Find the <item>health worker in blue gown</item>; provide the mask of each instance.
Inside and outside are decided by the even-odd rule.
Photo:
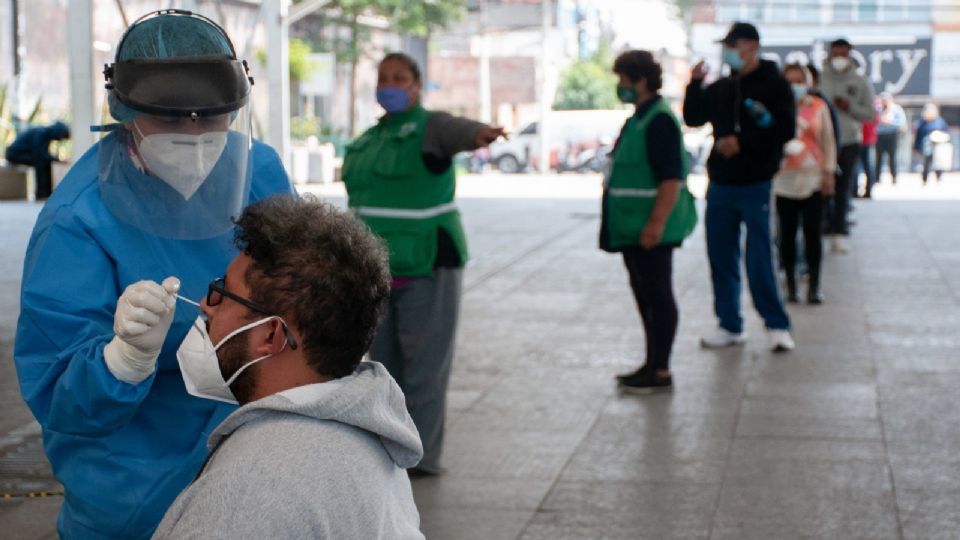
[[[189,484],[206,457],[206,437],[236,406],[189,395],[178,364],[177,351],[200,312],[196,307],[175,297],[199,300],[236,254],[232,243],[233,221],[247,204],[273,194],[293,191],[276,152],[251,138],[248,103],[252,80],[225,32],[209,19],[184,11],[166,10],[147,15],[130,26],[118,45],[115,62],[105,68],[108,109],[116,123],[100,127],[105,136],[79,159],[41,211],[27,249],[14,357],[23,396],[42,427],[46,453],[66,493],[56,526],[63,539],[147,539],[179,492]]]

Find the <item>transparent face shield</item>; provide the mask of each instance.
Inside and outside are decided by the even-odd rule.
[[[179,239],[199,239],[215,237],[231,229],[235,218],[239,216],[249,197],[251,178],[249,165],[251,144],[250,110],[245,106],[233,113],[198,119],[138,115],[128,122],[116,125],[102,137],[99,152],[99,181],[102,198],[108,210],[121,221],[157,236]]]
[[[119,220],[151,234],[172,239],[200,239],[216,237],[230,230],[248,201],[251,183],[250,158],[252,144],[251,117],[248,100],[251,80],[247,76],[245,63],[222,55],[134,60],[114,63],[105,68],[107,82],[106,111],[118,122],[103,128],[99,151],[99,185],[105,206]]]

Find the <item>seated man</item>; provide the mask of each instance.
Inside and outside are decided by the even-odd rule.
[[[241,253],[231,262],[224,277],[213,282],[201,307],[208,320],[198,319],[177,355],[188,391],[197,396],[240,403],[241,407],[224,420],[209,437],[210,454],[195,481],[173,502],[153,538],[202,538],[423,539],[406,469],[417,464],[423,448],[398,386],[381,364],[361,361],[372,339],[391,285],[386,252],[379,240],[354,218],[314,199],[277,196],[248,207],[238,222],[236,240]]]
[[[58,157],[50,154],[49,148],[52,141],[58,141],[70,138],[69,126],[59,121],[47,126],[35,127],[26,129],[18,134],[14,141],[6,148],[5,159],[11,163],[35,167],[35,200],[43,200],[48,199],[52,192],[52,161],[59,161]]]

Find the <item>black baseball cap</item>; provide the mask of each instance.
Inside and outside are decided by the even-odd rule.
[[[754,25],[744,22],[735,22],[730,28],[725,37],[717,41],[726,45],[732,45],[739,39],[745,39],[760,42],[760,36],[758,31]]]
[[[854,48],[853,44],[845,38],[840,38],[836,39],[829,44],[829,48],[838,47],[844,47],[850,49]]]

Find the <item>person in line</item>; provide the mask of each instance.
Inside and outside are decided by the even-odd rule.
[[[773,180],[779,224],[781,262],[786,275],[787,302],[799,302],[796,271],[797,254],[796,239],[799,224],[802,218],[805,254],[809,274],[808,303],[821,304],[824,300],[821,292],[822,216],[823,198],[832,195],[835,180],[836,152],[833,127],[826,101],[809,93],[812,78],[808,70],[798,63],[785,66],[783,74],[792,87],[797,103],[797,135],[786,144],[782,167]]]
[[[386,314],[369,353],[372,359],[383,364],[398,382],[407,399],[407,405],[422,438],[425,456],[411,475],[440,474],[444,470],[441,464],[447,389],[454,354],[464,266],[468,258],[466,239],[460,213],[454,200],[456,184],[453,158],[458,152],[485,147],[504,134],[503,129],[443,113],[428,111],[421,105],[422,79],[418,64],[405,53],[391,53],[378,66],[377,100],[386,113],[377,123],[348,146],[342,171],[350,209],[386,241],[389,249],[392,290]]]
[[[215,428],[208,441],[209,455],[196,479],[174,502],[157,529],[153,539],[205,538],[294,538],[358,540],[424,539],[406,468],[417,464],[423,449],[400,388],[380,363],[360,361],[370,345],[391,287],[386,252],[381,241],[352,216],[311,197],[275,196],[247,207],[237,224],[236,242],[241,252],[229,265],[223,278],[213,281],[201,306],[207,322],[197,320],[178,355],[186,385],[213,389],[208,398],[231,396],[242,405]]]
[[[52,162],[59,161],[59,157],[50,154],[49,148],[52,141],[61,141],[70,137],[69,127],[64,123],[59,121],[47,126],[29,128],[19,133],[11,144],[6,148],[5,159],[10,163],[29,166],[33,167],[35,172],[35,200],[41,201],[48,199],[52,191]]]
[[[194,306],[175,307],[176,294],[198,297],[237,253],[231,242],[233,221],[247,204],[275,193],[293,193],[276,151],[251,139],[249,107],[250,79],[225,32],[209,19],[178,10],[166,10],[143,17],[129,27],[116,49],[115,62],[106,69],[108,107],[115,124],[104,126],[106,136],[78,159],[40,213],[27,248],[14,355],[22,395],[43,429],[45,452],[66,493],[56,526],[61,539],[146,538],[151,534],[174,498],[193,478],[206,456],[203,434],[211,432],[236,406],[192,397],[184,387],[175,354],[199,314]]]
[[[897,151],[899,146],[900,134],[906,133],[908,125],[906,115],[902,107],[894,101],[893,95],[888,92],[882,92],[879,97],[881,105],[880,121],[877,127],[876,164],[876,172],[875,177],[878,182],[882,172],[884,157],[887,157],[892,184],[896,185],[897,175]]]
[[[939,113],[939,109],[934,103],[928,103],[922,109],[921,118],[915,134],[913,149],[914,153],[922,157],[922,167],[921,178],[923,185],[927,184],[929,173],[934,170],[938,183],[942,178],[944,168],[934,162],[936,144],[949,143],[949,126]]]
[[[868,199],[872,198],[872,190],[877,181],[875,167],[870,165],[875,165],[875,160],[870,159],[876,155],[876,147],[878,139],[879,109],[875,107],[877,114],[872,120],[864,121],[861,125],[861,132],[862,136],[861,140],[859,156],[859,169],[863,171],[864,181],[864,186],[863,191],[860,191],[859,173],[852,184],[851,191],[851,195],[855,198],[863,198]]]
[[[617,376],[620,388],[627,392],[642,393],[672,388],[673,381],[670,369],[670,358],[678,323],[678,309],[672,286],[672,269],[673,251],[694,228],[697,220],[695,204],[685,185],[686,176],[689,169],[679,122],[659,92],[662,87],[662,68],[649,51],[631,50],[621,54],[614,62],[613,71],[619,78],[617,93],[621,102],[634,105],[635,113],[626,121],[614,146],[611,173],[603,195],[600,246],[604,251],[621,253],[642,322],[646,341],[646,356],[641,366],[635,371]]]
[[[820,90],[820,70],[812,63],[807,63],[806,67],[811,76],[811,85],[808,91],[809,94],[824,100],[828,107],[831,119],[831,124],[833,128],[837,156],[840,152],[840,128],[838,111],[832,101]]]
[[[873,119],[876,113],[873,107],[874,95],[872,86],[866,78],[858,73],[856,64],[850,56],[853,46],[847,39],[838,39],[830,43],[828,58],[824,66],[821,83],[822,92],[831,100],[838,110],[841,148],[838,158],[839,171],[837,176],[828,229],[831,240],[831,251],[838,253],[846,253],[849,249],[846,239],[849,235],[848,213],[850,209],[851,185],[855,178],[862,134],[862,122]]]
[[[703,61],[694,67],[684,102],[684,120],[695,128],[711,122],[716,142],[707,163],[709,179],[705,220],[707,246],[714,296],[714,308],[719,321],[718,329],[700,340],[703,347],[716,348],[742,344],[746,340],[740,306],[741,287],[740,250],[741,225],[746,224],[746,270],[752,298],[765,323],[771,349],[780,352],[792,350],[795,346],[790,330],[790,320],[780,295],[774,268],[771,226],[772,180],[780,165],[784,144],[795,136],[796,115],[793,93],[774,62],[760,59],[760,37],[756,28],[748,23],[739,22],[732,25],[722,42],[724,62],[731,68],[731,74],[704,88],[707,71]]]

